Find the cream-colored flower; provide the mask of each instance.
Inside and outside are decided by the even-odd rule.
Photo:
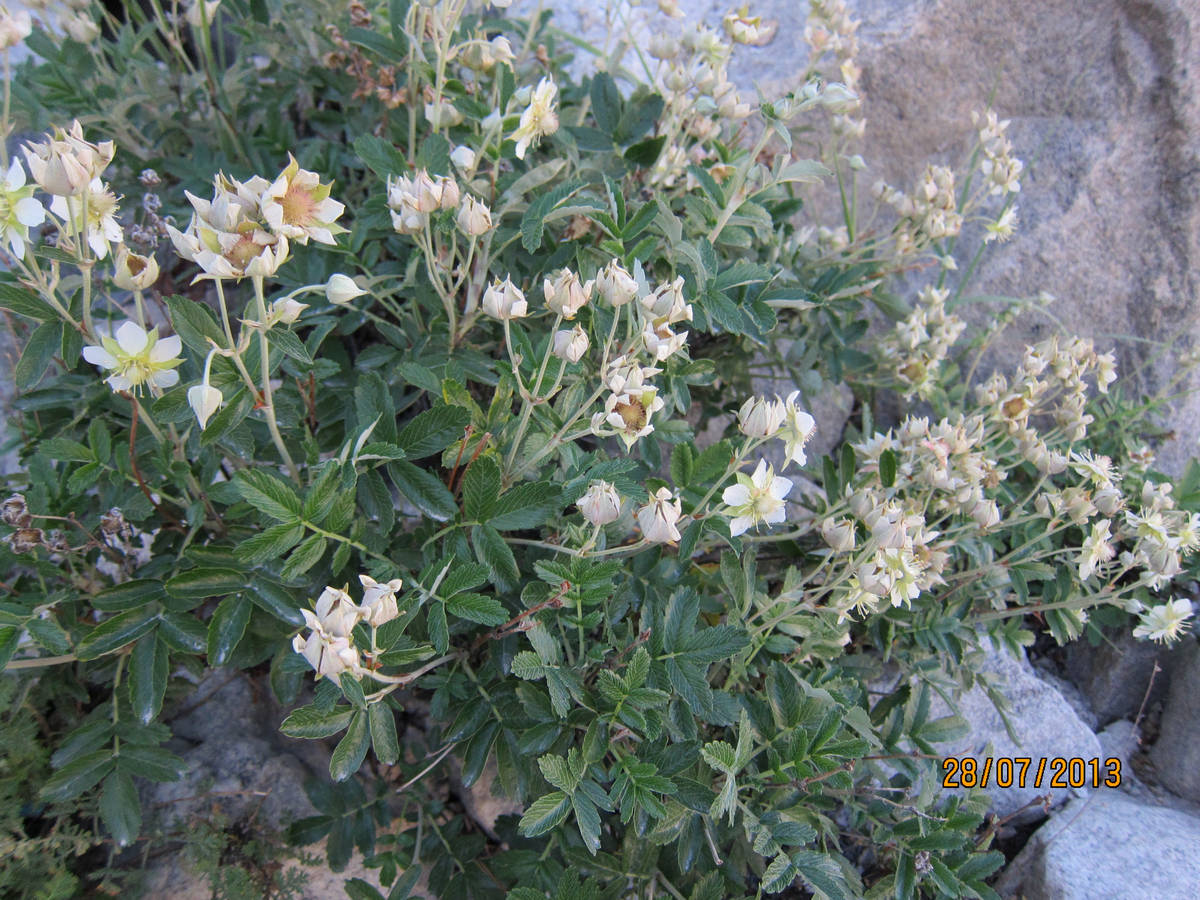
[[[7,50],[18,45],[32,34],[32,19],[30,14],[27,10],[19,9],[16,13],[10,12],[7,7],[0,7],[0,51]]]
[[[300,302],[289,296],[273,301],[269,310],[267,323],[268,327],[278,324],[290,325],[294,323],[308,306],[307,304]]]
[[[464,118],[462,113],[450,100],[443,100],[437,104],[430,102],[424,103],[424,115],[433,130],[438,131],[461,124]]]
[[[509,277],[502,282],[497,280],[487,288],[482,299],[482,307],[485,313],[495,318],[502,320],[525,317],[527,313],[527,303],[523,292],[514,285]]]
[[[830,518],[822,521],[819,529],[822,537],[832,550],[838,552],[849,552],[855,549],[856,543],[856,536],[854,524],[848,519],[834,519]]]
[[[476,154],[473,149],[465,145],[459,145],[451,152],[450,157],[451,161],[457,169],[464,173],[469,171],[474,167],[476,160]]]
[[[344,204],[330,198],[332,184],[321,184],[317,173],[301,169],[296,159],[289,153],[289,163],[276,179],[263,189],[259,202],[262,216],[271,230],[303,245],[310,239],[330,246],[336,243],[335,235],[347,231],[335,223],[345,210]]]
[[[325,294],[328,301],[336,305],[345,305],[354,299],[367,293],[356,284],[351,277],[338,273],[330,276],[325,286]]]
[[[657,324],[647,321],[643,329],[642,336],[644,347],[656,360],[661,361],[667,359],[687,345],[688,332],[674,333],[666,321]]]
[[[24,259],[29,228],[41,225],[45,219],[45,210],[41,203],[33,197],[34,187],[26,184],[25,171],[18,159],[14,158],[0,185],[0,244],[8,243],[16,259]]]
[[[320,627],[330,634],[337,637],[349,637],[354,627],[360,620],[362,612],[345,590],[327,586],[319,597],[315,605],[315,619],[319,621]],[[312,627],[311,612],[304,616]],[[308,613],[305,609],[301,613]]]
[[[114,392],[127,391],[140,395],[142,385],[148,384],[155,390],[169,388],[179,382],[179,375],[175,369],[183,362],[179,355],[182,349],[180,338],[174,335],[158,340],[156,327],[147,332],[135,323],[127,320],[111,335],[97,328],[100,344],[85,346],[82,350],[82,356],[88,362],[113,372],[106,380]]]
[[[205,273],[197,278],[218,278],[269,277],[289,258],[289,242],[285,235],[272,233],[266,224],[260,221],[255,186],[218,175],[214,182],[214,198],[209,201],[184,192],[195,210],[186,230],[181,232],[168,224],[168,234],[180,256],[196,263]]]
[[[403,583],[401,579],[393,579],[385,583],[377,582],[368,575],[360,574],[359,578],[364,590],[360,613],[366,623],[374,627],[378,627],[398,616],[399,612],[396,594],[401,588]]]
[[[336,679],[342,672],[347,671],[356,676],[363,671],[359,654],[346,637],[335,637],[315,627],[306,638],[296,635],[293,639],[293,648],[295,652],[303,655],[314,669],[318,680],[323,677]]]
[[[649,503],[638,510],[637,515],[638,523],[646,540],[655,543],[677,543],[681,536],[676,525],[682,514],[681,503],[667,487],[661,487],[651,496]]]
[[[99,24],[89,15],[82,11],[74,11],[60,17],[60,25],[72,39],[80,43],[87,44],[95,40],[100,34]]]
[[[588,350],[590,342],[587,334],[580,325],[576,325],[572,330],[558,330],[553,337],[552,352],[554,356],[572,363],[578,362]]]
[[[745,44],[753,44],[763,37],[762,18],[749,16],[747,5],[743,5],[739,10],[727,14],[723,20],[723,26],[726,33],[734,42]]]
[[[739,410],[738,417],[739,428],[747,437],[764,439],[775,436],[780,430],[787,414],[784,403],[778,399],[772,401],[763,395],[747,399]]]
[[[722,497],[731,515],[730,534],[735,537],[760,524],[775,524],[785,520],[786,511],[784,499],[791,490],[792,482],[788,479],[776,476],[765,459],[760,459],[754,473],[748,476],[743,473],[737,473],[737,483],[724,489]]]
[[[84,238],[98,259],[107,258],[111,242],[121,243],[124,234],[116,217],[118,202],[116,197],[99,178],[92,180],[89,190],[70,197],[61,195],[54,196],[50,205],[51,212],[66,224],[69,232],[83,232]]]
[[[213,24],[216,13],[221,4],[221,0],[192,0],[185,14],[186,21],[193,27],[198,28]]]
[[[115,251],[113,283],[124,291],[147,290],[158,280],[159,268],[154,256],[144,256],[131,251],[122,243]]]
[[[579,275],[567,269],[563,269],[552,279],[544,279],[543,290],[547,305],[550,309],[569,321],[589,302],[593,291],[594,282],[581,283]]]
[[[691,321],[693,317],[693,308],[683,299],[683,277],[677,277],[674,281],[662,285],[653,292],[640,298],[639,302],[656,322],[664,320],[671,324],[683,321]]]
[[[524,159],[527,149],[532,145],[536,145],[542,137],[548,136],[558,131],[559,123],[555,107],[557,88],[551,77],[543,77],[533,92],[527,107],[522,113],[518,127],[510,137],[516,142],[516,154],[519,159]]]
[[[638,281],[614,258],[598,273],[595,279],[595,288],[604,299],[611,305],[615,307],[622,306],[636,298],[639,292]]]
[[[816,430],[815,421],[811,415],[800,407],[796,401],[799,391],[792,391],[783,403],[785,414],[779,437],[785,442],[785,459],[803,467],[807,461],[805,446]]]
[[[1079,577],[1083,582],[1092,575],[1101,564],[1113,558],[1115,554],[1115,549],[1109,542],[1111,538],[1110,529],[1110,520],[1106,519],[1093,523],[1090,534],[1083,542],[1080,554],[1077,560]]]
[[[1141,623],[1133,629],[1134,638],[1143,638],[1168,643],[1178,639],[1187,621],[1192,615],[1192,606],[1190,601],[1185,598],[1177,598],[1166,604],[1152,607],[1141,615]]]
[[[42,143],[24,145],[23,150],[34,181],[49,193],[59,196],[69,196],[83,193],[111,162],[115,153],[115,146],[112,141],[93,143],[84,140],[82,125],[76,120],[67,132],[58,128]]]
[[[474,238],[492,229],[492,221],[491,212],[487,205],[468,195],[460,207],[456,219],[458,226],[463,233]]]
[[[592,481],[586,493],[576,504],[580,512],[586,520],[594,525],[606,525],[620,517],[621,498],[615,487],[611,483],[601,480]]]
[[[616,433],[629,449],[640,438],[648,435],[655,430],[651,422],[652,415],[666,406],[655,387],[646,383],[643,370],[634,366],[627,374],[620,376],[623,386],[621,390],[615,390],[606,400],[605,409],[592,416],[591,427],[594,434],[601,435]]]

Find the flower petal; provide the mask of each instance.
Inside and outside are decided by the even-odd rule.
[[[118,328],[115,335],[116,339],[122,350],[131,355],[137,355],[145,349],[148,342],[148,337],[146,332],[134,322],[127,321]]]
[[[117,359],[110,353],[102,347],[93,345],[82,347],[82,356],[89,363],[109,369],[113,369],[117,367],[118,363]]]
[[[735,507],[744,506],[750,502],[749,490],[744,485],[736,484],[725,489],[722,496],[725,503],[730,506]]]
[[[150,357],[151,362],[160,363],[176,358],[180,355],[182,348],[181,339],[176,335],[171,335],[157,341],[151,350]]]
[[[176,370],[171,369],[157,372],[150,376],[150,382],[157,387],[165,389],[176,385],[179,381],[179,375]]]
[[[14,212],[19,223],[28,227],[35,227],[42,224],[45,219],[45,210],[41,203],[32,197],[24,197],[15,204]]]

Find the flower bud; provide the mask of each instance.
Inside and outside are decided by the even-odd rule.
[[[464,172],[468,171],[474,166],[476,158],[476,154],[473,149],[465,145],[459,145],[450,153],[450,158],[455,167]]]
[[[195,414],[202,430],[205,428],[208,420],[220,407],[223,400],[223,396],[220,390],[206,383],[202,383],[189,388],[187,395],[188,402]]]
[[[193,0],[185,14],[188,24],[195,28],[199,28],[213,24],[215,16],[222,0]]]
[[[153,256],[144,256],[134,253],[122,244],[116,252],[113,280],[116,286],[124,290],[146,290],[156,282],[159,274],[158,264]]]
[[[547,306],[552,310],[567,319],[572,319],[589,301],[593,290],[594,282],[582,284],[577,274],[564,268],[553,281],[545,278],[543,288]]]
[[[412,180],[412,195],[415,207],[419,212],[428,214],[441,207],[442,186],[424,170],[420,170]]]
[[[787,414],[783,402],[770,400],[763,396],[747,399],[739,411],[738,416],[739,429],[747,436],[753,438],[770,438],[779,431]]]
[[[75,12],[64,16],[60,21],[62,26],[74,41],[85,44],[92,42],[100,35],[100,29],[96,22],[87,14],[83,12]]]
[[[825,519],[820,526],[820,532],[823,538],[830,548],[837,552],[845,553],[853,551],[856,545],[854,525],[848,520],[844,519]]]
[[[638,510],[637,515],[638,523],[646,540],[655,543],[677,543],[681,537],[676,525],[682,514],[681,503],[667,487],[658,489],[651,497],[649,503]]]
[[[523,317],[527,316],[527,304],[524,294],[512,282],[507,276],[504,282],[496,281],[487,288],[482,299],[482,307],[485,313],[497,319],[504,320]]]
[[[399,615],[396,593],[402,588],[402,579],[393,579],[385,583],[379,583],[369,576],[362,573],[359,577],[364,590],[360,611],[366,623],[376,628],[395,618]]]
[[[554,356],[572,363],[578,362],[586,352],[590,343],[588,336],[580,325],[576,325],[574,329],[557,331],[554,336],[552,352]]]
[[[606,481],[598,480],[592,482],[584,496],[577,502],[577,507],[585,519],[594,525],[606,525],[616,520],[620,514],[621,498],[613,485]]]
[[[336,305],[345,305],[354,299],[367,293],[363,290],[348,276],[339,273],[331,276],[325,286],[325,293],[328,301]]]
[[[27,10],[20,10],[15,13],[11,13],[5,8],[0,8],[0,50],[7,50],[19,44],[31,35],[32,29],[32,20],[30,14]]]
[[[439,176],[436,182],[440,190],[440,208],[446,210],[453,210],[458,208],[461,194],[459,186],[453,178],[444,176]]]
[[[468,195],[460,207],[457,217],[457,223],[460,229],[467,235],[472,237],[482,235],[492,228],[492,220],[491,213],[487,205]]]
[[[286,297],[273,302],[269,317],[269,324],[279,323],[286,324],[291,324],[295,322],[303,311],[308,308],[308,304],[302,303],[290,297]]]
[[[33,178],[46,191],[57,196],[71,196],[83,193],[111,162],[116,148],[111,140],[97,144],[85,141],[81,124],[76,120],[68,131],[57,129],[42,143],[25,145],[23,149]]]
[[[320,627],[333,636],[348,638],[360,619],[361,611],[353,602],[350,596],[345,591],[327,586],[318,599],[315,608],[315,617],[319,622]]]
[[[594,283],[601,296],[610,304],[615,307],[625,305],[637,297],[639,289],[636,279],[614,258],[598,273]]]

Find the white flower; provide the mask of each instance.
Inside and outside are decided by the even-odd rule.
[[[504,320],[523,317],[527,316],[527,304],[524,294],[512,282],[507,276],[503,282],[497,280],[487,288],[482,299],[482,307],[485,313],[497,319]]]
[[[9,49],[21,43],[32,33],[32,21],[30,13],[26,10],[20,9],[15,13],[10,12],[7,7],[0,7],[0,51]]]
[[[613,485],[606,481],[599,480],[591,482],[586,493],[576,504],[580,512],[586,520],[594,525],[606,525],[616,520],[620,514],[621,498]]]
[[[82,350],[82,356],[88,362],[114,372],[106,380],[114,392],[129,391],[140,393],[141,386],[148,383],[155,389],[164,389],[178,384],[179,376],[175,368],[183,362],[179,357],[182,347],[179,337],[174,335],[158,340],[156,327],[147,332],[133,322],[127,321],[118,328],[114,337],[97,329],[101,344],[85,346]]]
[[[1190,601],[1184,598],[1177,598],[1163,605],[1153,607],[1141,615],[1141,622],[1133,631],[1134,637],[1164,642],[1172,642],[1178,638],[1186,621],[1193,615]]]
[[[579,276],[567,269],[562,269],[553,280],[544,278],[543,289],[547,305],[550,309],[570,321],[589,301],[593,292],[594,282],[581,283]]]
[[[273,187],[257,175],[245,184],[218,174],[214,180],[214,193],[212,201],[184,192],[195,211],[186,229],[182,232],[172,226],[166,227],[177,252],[182,258],[195,262],[205,273],[198,278],[221,278],[266,277],[274,274],[289,256],[289,241],[285,234],[272,232],[269,225],[261,221],[259,205],[264,191]],[[288,222],[281,220],[281,229]],[[302,217],[295,221],[308,221]]]
[[[360,574],[359,579],[364,589],[363,600],[360,611],[364,622],[376,628],[397,617],[399,613],[396,595],[403,583],[401,579],[393,579],[385,583],[379,583],[368,575]]]
[[[308,304],[302,303],[291,297],[285,297],[278,300],[273,301],[268,317],[268,326],[278,323],[285,324],[291,324],[295,322],[303,311],[308,308]]]
[[[47,192],[61,197],[82,193],[104,170],[112,160],[116,148],[111,140],[97,144],[85,141],[81,124],[76,120],[68,131],[56,128],[44,143],[26,144],[23,148],[33,179]]]
[[[463,120],[463,115],[451,101],[443,100],[436,104],[431,102],[423,104],[425,117],[435,131],[459,125]]]
[[[318,599],[315,606],[315,618],[323,630],[336,637],[349,637],[354,627],[360,619],[362,613],[346,591],[327,586]],[[313,614],[306,610],[301,610],[312,627]]]
[[[606,301],[614,307],[625,305],[637,297],[639,290],[638,281],[614,258],[597,275],[595,281],[595,287]]]
[[[552,353],[556,357],[574,363],[579,361],[587,351],[590,343],[587,334],[580,325],[576,325],[572,330],[561,330],[556,332],[553,339]]]
[[[211,386],[210,382],[211,362],[216,351],[215,349],[208,354],[201,383],[189,388],[187,395],[188,402],[195,414],[202,430],[206,427],[207,421],[220,407],[224,397],[219,390]]]
[[[328,301],[336,305],[345,305],[354,299],[367,293],[367,291],[361,289],[349,276],[339,273],[331,276],[325,286],[325,293]]]
[[[451,152],[450,157],[451,161],[457,169],[463,172],[468,172],[474,167],[476,159],[476,154],[473,149],[465,145],[459,145]]]
[[[648,504],[640,508],[637,513],[637,520],[646,540],[655,543],[677,543],[681,536],[676,525],[682,514],[681,502],[665,487],[661,487],[652,495]]]
[[[788,479],[775,476],[772,467],[762,458],[752,475],[737,474],[737,484],[725,488],[722,497],[733,517],[730,523],[730,534],[735,537],[742,534],[752,526],[775,524],[784,521],[786,514],[784,499],[792,488],[792,482]]]
[[[738,11],[728,13],[723,20],[723,26],[726,33],[734,42],[745,44],[753,44],[763,36],[763,30],[761,26],[761,17],[749,17],[747,5],[743,5]]]
[[[303,655],[314,669],[318,680],[323,677],[335,678],[346,670],[358,676],[362,669],[358,651],[350,643],[349,638],[332,636],[318,629],[313,629],[306,639],[298,634],[293,639],[293,648],[295,652]]]
[[[621,390],[614,389],[606,400],[604,411],[596,412],[591,421],[592,432],[596,434],[616,433],[629,449],[640,438],[654,432],[654,427],[650,422],[652,415],[666,405],[654,386],[645,383],[645,370],[634,366],[627,373],[615,376],[610,382],[610,386],[618,380],[623,384]],[[612,432],[603,430],[605,425],[611,428]]]
[[[1071,462],[1071,468],[1079,474],[1088,477],[1097,488],[1111,487],[1117,476],[1117,472],[1108,456],[1094,456],[1089,450],[1080,452],[1072,452],[1070,456]]]
[[[639,302],[656,321],[665,320],[671,324],[686,320],[691,321],[693,317],[692,307],[683,300],[683,277],[678,277],[672,282],[662,285],[652,293],[640,298]]]
[[[778,433],[787,413],[782,401],[777,399],[773,401],[763,396],[748,398],[740,409],[738,415],[739,429],[747,436],[753,438],[770,438]]]
[[[516,142],[516,154],[519,159],[524,159],[528,147],[536,143],[543,137],[553,134],[558,130],[559,123],[555,107],[557,88],[551,77],[543,77],[533,92],[526,109],[522,112],[518,128],[510,137]]]
[[[133,253],[122,243],[117,249],[115,255],[113,281],[120,289],[133,291],[149,289],[157,280],[159,275],[159,267],[154,257]]]
[[[185,17],[189,25],[196,28],[202,27],[206,24],[211,25],[222,0],[194,0],[185,12]]]
[[[1077,561],[1080,580],[1085,580],[1093,574],[1100,564],[1113,558],[1115,550],[1109,542],[1111,537],[1110,530],[1110,520],[1106,519],[1093,523],[1090,535],[1084,540],[1079,557]]]
[[[24,167],[14,157],[0,187],[0,244],[7,243],[17,259],[24,259],[29,228],[41,225],[45,218],[45,211],[41,203],[33,197],[34,187],[26,184]],[[4,23],[0,19],[0,29]]]
[[[74,41],[86,44],[96,39],[100,33],[100,29],[96,22],[88,14],[81,12],[72,12],[60,18],[60,23]]]
[[[107,257],[111,242],[121,243],[124,234],[115,216],[118,210],[117,198],[100,179],[96,178],[90,184],[88,190],[71,197],[57,195],[51,200],[50,211],[66,223],[71,231],[84,232],[84,238],[99,260]],[[84,217],[86,211],[86,223]]]
[[[332,245],[336,243],[335,235],[346,231],[334,223],[346,209],[343,204],[330,198],[331,184],[321,184],[315,172],[301,169],[295,158],[289,152],[289,163],[276,179],[262,190],[259,201],[262,217],[272,231],[304,245],[310,238],[322,244]]]
[[[785,416],[780,437],[785,442],[785,456],[787,460],[802,466],[806,464],[807,460],[804,447],[815,431],[815,421],[811,415],[802,409],[795,401],[800,392],[793,391],[784,402]]]
[[[458,226],[466,235],[474,237],[484,234],[492,228],[492,221],[491,212],[487,205],[477,200],[471,196],[467,196],[459,210],[456,219]]]
[[[688,335],[686,331],[678,333],[672,332],[669,325],[665,321],[657,325],[653,322],[646,322],[642,335],[644,347],[656,360],[661,361],[666,359],[686,346]]]

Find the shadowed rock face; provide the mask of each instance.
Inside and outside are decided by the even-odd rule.
[[[867,133],[860,149],[870,168],[860,176],[864,189],[880,179],[908,188],[928,162],[960,163],[971,141],[970,113],[989,105],[1012,123],[1009,135],[1027,168],[1018,200],[1020,226],[1009,244],[994,248],[977,271],[968,294],[1031,297],[1045,290],[1059,299],[1046,312],[1023,315],[980,370],[1013,364],[1024,345],[1055,333],[1057,319],[1068,332],[1094,338],[1100,350],[1118,347],[1122,379],[1139,391],[1161,388],[1175,371],[1171,363],[1149,362],[1157,343],[1180,333],[1200,344],[1200,104],[1196,89],[1200,68],[1194,65],[1200,40],[1200,4],[1192,0],[1045,0],[1017,4],[1004,0],[848,0],[859,28]],[[774,39],[765,47],[737,49],[733,72],[746,89],[757,83],[768,98],[793,84],[807,55],[802,38],[809,4],[800,0],[757,0],[750,11],[779,24]],[[1200,381],[1194,378],[1168,420],[1178,437],[1159,446],[1161,468],[1177,474],[1195,452],[1200,430]],[[603,44],[605,5],[565,0],[552,4],[557,22],[571,33]],[[688,21],[699,18],[716,27],[732,2],[679,0]],[[634,13],[621,32],[642,43],[665,19]],[[962,272],[978,246],[964,238],[956,254]],[[996,307],[968,307],[969,313],[983,317]],[[921,285],[919,273],[909,284],[912,293]]]

